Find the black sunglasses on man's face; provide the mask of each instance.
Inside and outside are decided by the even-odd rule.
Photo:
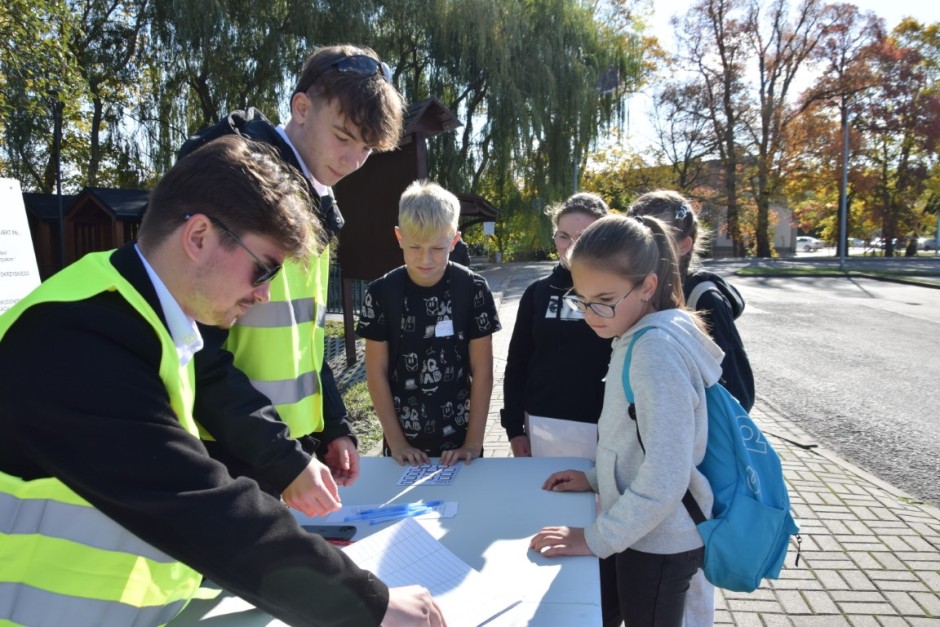
[[[253,286],[257,287],[271,281],[278,273],[282,269],[280,264],[270,265],[265,262],[247,247],[239,237],[233,232],[220,220],[212,216],[206,215],[207,218],[221,230],[234,240],[236,244],[248,253],[252,258],[256,265],[256,275],[252,282]],[[184,220],[188,220],[191,216],[191,214],[184,215]]]

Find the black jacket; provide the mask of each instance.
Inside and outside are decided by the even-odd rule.
[[[504,375],[504,406],[501,412],[501,423],[510,439],[525,434],[524,414],[596,423],[600,417],[604,394],[604,381],[611,355],[611,339],[601,339],[582,319],[568,320],[562,318],[561,297],[572,287],[571,272],[559,263],[550,275],[529,285],[521,298],[509,347]]]
[[[690,274],[683,283],[684,296],[688,298],[695,286],[705,281],[712,281],[718,289],[709,289],[703,292],[696,304],[695,309],[700,312],[714,341],[725,353],[722,363],[722,383],[748,412],[752,408],[755,397],[755,390],[753,374],[746,352],[734,321],[744,312],[745,302],[739,291],[718,275],[704,270],[700,270]]]
[[[184,431],[170,405],[168,395],[158,373],[162,346],[148,323],[116,292],[106,292],[81,302],[40,304],[24,312],[0,343],[0,470],[27,480],[55,476],[108,516],[143,539],[255,605],[292,625],[378,625],[388,605],[387,587],[347,559],[340,551],[301,529],[287,508],[248,479],[231,477],[224,466],[209,457],[201,441]],[[162,312],[156,293],[133,247],[127,246],[112,254],[112,263],[158,312]],[[268,439],[270,451],[280,451],[286,459],[297,460],[297,443],[288,438],[286,426],[270,417],[256,416],[248,431]],[[216,425],[202,424],[222,440],[245,436],[242,421],[229,419]],[[197,395],[219,393],[209,381],[198,380]],[[227,377],[211,382],[225,387]]]

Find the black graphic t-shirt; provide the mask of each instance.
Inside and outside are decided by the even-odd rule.
[[[461,448],[466,435],[469,415],[470,385],[469,341],[495,333],[501,328],[492,295],[484,278],[474,273],[471,313],[467,318],[469,328],[464,331],[454,327],[448,268],[442,280],[430,287],[417,286],[406,276],[398,355],[390,355],[390,388],[401,428],[410,445],[420,449],[430,456],[439,456],[442,451]],[[371,340],[389,342],[389,326],[382,303],[377,295],[384,293],[381,278],[368,286],[356,331],[359,336]]]

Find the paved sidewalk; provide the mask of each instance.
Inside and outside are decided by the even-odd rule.
[[[716,625],[940,625],[940,510],[918,503],[900,491],[814,445],[811,438],[758,396],[753,416],[781,456],[790,491],[793,511],[801,527],[802,546],[799,566],[795,566],[796,549],[793,545],[780,578],[749,594],[720,591],[716,603]],[[496,297],[503,330],[494,336],[495,382],[484,447],[486,456],[510,457],[509,444],[499,422],[505,361],[519,300],[527,284],[549,272],[551,263],[515,263],[487,267],[480,272],[486,277]]]
[[[802,546],[799,566],[795,565],[796,549],[792,546],[780,578],[749,594],[720,591],[716,603],[716,624],[744,626],[784,625],[867,626],[915,625],[940,625],[940,510],[914,501],[911,497],[813,443],[813,439],[767,403],[759,394],[752,414],[781,457],[789,487],[794,514],[801,527]],[[494,386],[484,446],[486,457],[509,457],[511,453],[505,433],[499,423],[505,362],[519,300],[527,284],[551,271],[551,262],[487,265],[479,271],[486,277],[495,296],[503,329],[494,336]],[[331,360],[339,382],[363,379],[362,354],[357,366],[347,370],[338,344]]]

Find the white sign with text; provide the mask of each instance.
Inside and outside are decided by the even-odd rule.
[[[17,180],[2,178],[0,182],[0,313],[6,311],[40,284],[40,278],[20,185]]]

